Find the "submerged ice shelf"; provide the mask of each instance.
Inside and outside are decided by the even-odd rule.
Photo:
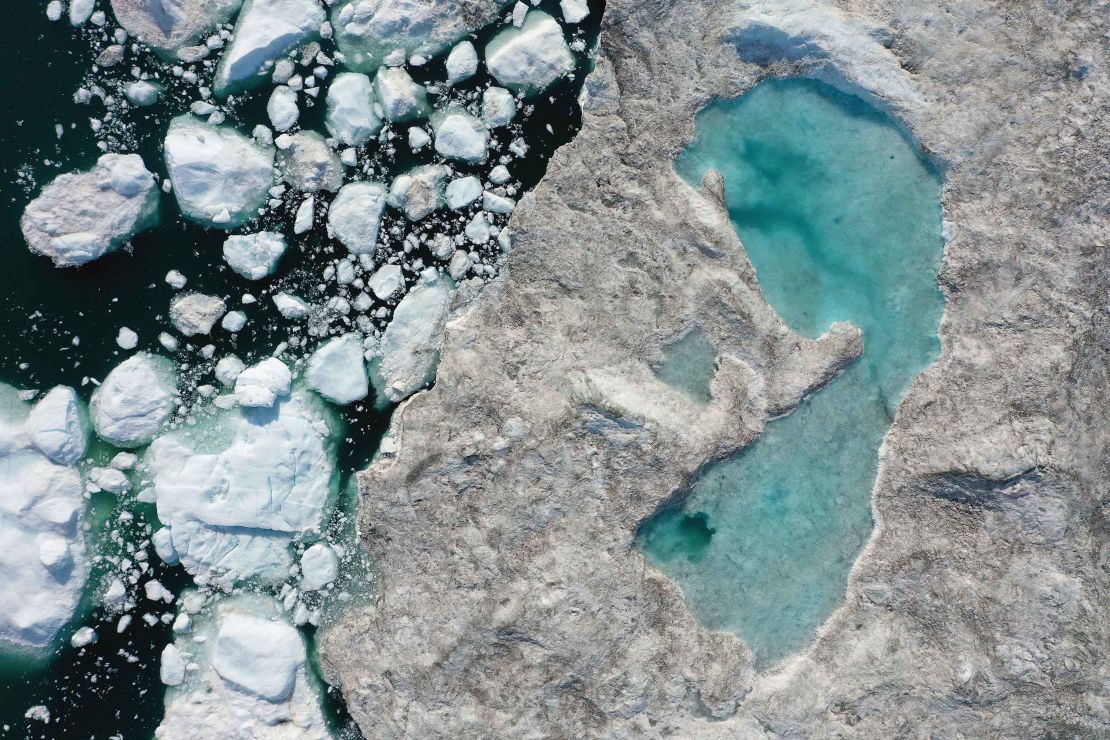
[[[640,542],[649,559],[678,582],[690,607],[708,627],[736,632],[766,665],[804,646],[843,597],[847,575],[872,529],[870,494],[877,471],[879,447],[913,378],[933,361],[940,349],[937,330],[944,303],[936,281],[943,248],[940,175],[892,120],[863,101],[810,79],[767,80],[740,98],[715,102],[699,113],[694,141],[676,162],[678,173],[695,187],[711,169],[723,175],[728,209],[767,299],[794,332],[816,339],[835,321],[851,321],[863,330],[865,353],[855,364],[784,418],[769,421],[760,438],[735,456],[712,466],[696,480],[680,507],[663,510],[641,527]],[[708,352],[686,337],[675,348],[689,348],[703,367]]]

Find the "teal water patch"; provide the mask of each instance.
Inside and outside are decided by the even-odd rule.
[[[865,350],[861,359],[785,417],[768,423],[761,437],[734,457],[710,466],[693,484],[681,508],[664,509],[640,528],[640,543],[649,559],[678,582],[690,607],[707,627],[738,633],[765,666],[804,646],[843,598],[847,575],[872,529],[870,494],[876,476],[879,446],[912,379],[935,359],[941,347],[936,333],[944,304],[936,279],[943,250],[940,175],[890,118],[861,100],[809,79],[768,80],[739,98],[715,102],[698,114],[695,139],[675,164],[680,175],[695,187],[711,169],[720,172],[725,180],[726,204],[768,301],[794,332],[816,339],[835,321],[851,321],[863,330]]]
[[[701,404],[707,404],[711,401],[710,384],[716,371],[718,354],[715,348],[700,328],[695,327],[665,349],[663,361],[656,370],[657,376],[664,382],[685,394],[693,400]]]

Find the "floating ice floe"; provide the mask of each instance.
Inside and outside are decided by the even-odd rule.
[[[98,436],[110,443],[123,448],[139,447],[152,441],[172,415],[177,404],[176,373],[174,365],[169,359],[145,353],[138,353],[115,367],[93,393],[89,411],[93,426]]]
[[[84,542],[78,524],[84,505],[84,488],[78,471],[70,465],[59,465],[44,454],[43,446],[58,459],[73,459],[75,450],[85,447],[79,410],[70,409],[71,389],[59,389],[64,399],[48,394],[33,409],[20,399],[15,389],[0,383],[0,648],[36,654],[46,651],[76,612],[88,573]]]
[[[337,75],[332,82],[327,93],[325,124],[328,130],[337,140],[349,146],[361,146],[378,134],[382,126],[381,119],[374,110],[375,95],[371,79],[364,74],[345,72]]]
[[[489,133],[485,125],[478,119],[472,116],[461,107],[451,107],[432,115],[432,122],[436,152],[446,158],[469,162],[480,162],[485,160],[489,141]]]
[[[451,84],[457,84],[470,78],[478,71],[478,56],[474,46],[470,41],[462,41],[454,47],[448,55],[446,61],[447,81]]]
[[[269,64],[301,44],[316,36],[325,18],[324,12],[317,0],[246,0],[240,13],[230,42],[217,68],[213,84],[215,93],[221,96],[238,89],[248,87],[261,82]]]
[[[452,288],[448,279],[437,276],[432,269],[423,275],[420,283],[411,290],[397,306],[392,320],[382,336],[375,360],[371,365],[376,387],[392,402],[398,402],[427,385],[434,379],[443,340],[443,331],[450,306]]]
[[[117,20],[126,31],[143,43],[164,55],[176,56],[176,52],[201,41],[206,33],[227,22],[240,7],[243,0],[111,0],[112,10]]]
[[[229,583],[255,577],[271,583],[286,577],[292,564],[290,545],[295,537],[319,530],[335,487],[334,447],[328,414],[322,403],[303,390],[285,390],[282,400],[274,400],[272,408],[238,408],[218,413],[193,427],[161,436],[151,445],[143,464],[153,482],[159,520],[167,527],[174,554],[190,573],[208,575]],[[247,385],[248,375],[275,359],[241,372],[236,383],[236,397]],[[260,379],[259,389],[271,379]]]
[[[241,359],[235,355],[229,355],[220,359],[217,363],[215,369],[215,375],[218,381],[226,387],[233,387],[237,378],[245,370],[245,365]]]
[[[517,110],[516,100],[511,92],[505,88],[495,87],[489,87],[483,93],[481,107],[481,115],[483,120],[491,128],[503,127],[509,125],[515,117]]]
[[[368,380],[365,367],[361,334],[351,333],[327,341],[309,357],[304,377],[308,386],[325,398],[337,404],[344,405],[365,398],[369,391]]]
[[[134,349],[138,343],[138,335],[132,330],[127,327],[122,327],[118,330],[116,341],[118,346],[123,349],[128,350]]]
[[[401,210],[410,221],[419,221],[444,205],[444,184],[449,172],[444,165],[423,165],[412,169],[394,179],[387,199],[389,204]]]
[[[581,22],[589,16],[589,8],[586,0],[560,0],[560,8],[565,22],[569,24],[577,24]]]
[[[380,223],[386,206],[387,194],[384,184],[368,182],[352,182],[343,186],[330,206],[328,213],[328,226],[331,233],[338,240],[353,254],[371,254],[376,246]]]
[[[485,52],[486,65],[491,74],[503,85],[530,93],[535,93],[545,89],[558,79],[572,72],[575,68],[575,59],[566,43],[561,27],[551,16],[541,11],[534,10],[528,14],[521,27],[510,27],[500,32],[487,46]]]
[[[377,100],[381,107],[385,118],[394,123],[410,121],[427,116],[429,109],[425,88],[412,80],[411,76],[401,67],[382,67],[374,78],[374,86]]]
[[[124,88],[124,93],[129,102],[138,107],[148,107],[156,104],[162,94],[162,90],[161,86],[155,84],[144,80],[139,80],[127,84]]]
[[[343,183],[344,169],[336,153],[327,144],[320,134],[310,131],[300,131],[294,134],[281,137],[277,140],[278,148],[278,159],[285,181],[295,188],[309,192],[324,190],[333,191],[338,190]]]
[[[226,312],[226,303],[218,297],[195,292],[177,295],[171,302],[169,312],[172,323],[186,337],[201,335],[207,335],[215,324]]]
[[[310,195],[303,200],[299,206],[295,214],[293,228],[294,234],[298,235],[310,231],[314,223],[314,210],[315,202],[314,198]]]
[[[408,141],[410,148],[414,151],[418,151],[431,142],[431,138],[425,130],[418,126],[413,126],[408,129]]]
[[[89,431],[89,424],[86,412],[73,389],[65,386],[58,386],[53,388],[39,400],[31,410],[26,420],[25,430],[32,445],[52,462],[63,466],[75,464],[85,453]]]
[[[247,318],[244,312],[236,310],[228,312],[223,318],[221,325],[225,330],[231,333],[236,333],[242,330],[245,326],[247,322]]]
[[[297,320],[305,318],[311,313],[312,307],[302,299],[286,292],[282,292],[273,295],[272,300],[279,312],[284,318],[292,320]]]
[[[70,0],[69,5],[69,21],[74,27],[78,27],[82,26],[89,21],[94,11],[95,5],[95,0]]]
[[[248,408],[270,408],[276,403],[278,398],[288,396],[291,390],[291,374],[286,364],[276,358],[268,358],[240,372],[235,381],[235,397],[240,406]]]
[[[273,180],[274,151],[272,147],[261,145],[231,128],[211,125],[187,114],[172,119],[164,144],[166,167],[180,208],[185,217],[204,225],[231,229],[258,215],[258,209],[266,203]]]
[[[236,273],[250,280],[260,280],[274,273],[287,248],[287,244],[283,235],[277,232],[263,231],[254,234],[236,235],[229,236],[225,241],[223,247],[223,256],[225,261]]]
[[[300,586],[303,591],[313,591],[322,589],[337,579],[339,574],[339,558],[329,545],[321,543],[316,543],[307,548],[301,556],[300,564],[302,575]]]
[[[367,281],[367,286],[379,300],[387,301],[403,290],[405,283],[401,267],[395,264],[381,266]]]
[[[468,176],[454,180],[447,185],[445,193],[447,206],[454,210],[462,209],[481,197],[483,190],[482,182],[476,176]]]
[[[94,260],[115,249],[135,234],[154,223],[157,213],[159,193],[152,174],[146,169],[139,155],[105,154],[99,158],[95,168],[87,172],[63,174],[54,180],[26,207],[20,222],[23,235],[31,251],[51,258],[57,267],[78,266]]]
[[[176,656],[188,656],[180,681],[166,691],[164,719],[154,735],[159,740],[191,740],[198,737],[281,738],[288,740],[324,740],[330,737],[316,694],[308,678],[307,651],[301,634],[285,617],[276,601],[263,596],[240,594],[220,601],[191,621],[192,631],[176,636],[169,662],[176,666]],[[177,668],[167,671],[176,678]]]
[[[282,85],[274,88],[267,104],[267,114],[274,129],[280,132],[284,132],[294,127],[298,121],[300,113],[297,101],[297,93],[287,86]]]

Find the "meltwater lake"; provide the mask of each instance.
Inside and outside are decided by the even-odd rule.
[[[710,466],[694,483],[680,507],[663,510],[641,527],[640,543],[651,562],[676,580],[691,608],[707,627],[734,632],[752,648],[760,665],[769,665],[805,646],[843,598],[849,571],[872,531],[871,496],[882,441],[912,380],[940,354],[937,331],[944,304],[936,279],[943,252],[940,173],[890,117],[860,99],[809,79],[772,79],[735,99],[716,101],[698,115],[694,140],[675,162],[678,173],[695,187],[711,169],[723,175],[727,207],[768,301],[795,333],[816,339],[836,321],[850,321],[863,330],[864,356],[785,417],[769,421],[758,440],[731,458]]]

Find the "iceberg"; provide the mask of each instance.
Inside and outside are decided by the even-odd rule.
[[[179,50],[197,43],[210,31],[227,22],[241,6],[243,0],[111,0],[112,10],[117,20],[126,31],[143,43],[165,56],[175,56]]]
[[[249,280],[260,280],[274,273],[287,248],[284,236],[278,232],[263,231],[252,234],[228,236],[223,245],[223,256],[225,261],[234,272]]]
[[[476,74],[478,67],[478,56],[474,46],[470,41],[463,41],[456,45],[447,56],[446,63],[447,79],[448,83],[453,85],[466,80]]]
[[[327,144],[321,135],[312,131],[300,131],[288,137],[287,142],[279,137],[279,146],[278,160],[285,181],[294,188],[308,192],[316,192],[321,190],[336,191],[342,186],[344,175],[344,168],[338,156]]]
[[[143,446],[152,441],[172,415],[177,405],[176,372],[174,365],[169,359],[145,353],[138,353],[115,367],[92,394],[89,412],[95,432],[104,440],[118,447],[131,448]]]
[[[288,368],[281,360],[271,357],[241,371],[236,378],[234,390],[236,399],[241,407],[272,407],[279,397],[286,397],[291,391],[292,375]]]
[[[410,75],[403,68],[384,67],[375,75],[374,86],[377,100],[381,107],[385,118],[392,122],[406,122],[427,116],[429,108],[425,88],[413,81]]]
[[[382,127],[381,119],[374,110],[375,95],[371,79],[362,73],[342,72],[335,77],[328,90],[326,105],[325,125],[332,136],[347,146],[361,146],[377,135]]]
[[[327,221],[331,234],[345,246],[352,254],[371,254],[377,243],[378,232],[387,201],[387,193],[384,185],[370,182],[352,182],[343,186],[332,203],[328,213]]]
[[[366,397],[369,391],[368,381],[365,366],[361,335],[353,332],[339,337],[330,339],[310,356],[304,376],[307,385],[326,399],[340,405],[348,404]]]
[[[53,463],[66,466],[75,464],[85,453],[89,431],[87,415],[75,391],[70,387],[58,386],[53,388],[36,403],[29,413],[25,425],[26,432],[32,445]]]
[[[194,292],[176,295],[171,302],[169,312],[172,323],[184,336],[188,337],[209,334],[213,326],[226,312],[226,305],[223,300],[215,296]]]
[[[480,162],[485,160],[489,141],[489,133],[485,125],[478,119],[472,116],[460,107],[450,107],[445,111],[437,112],[432,118],[436,152],[445,158],[469,162]]]
[[[450,172],[444,165],[424,165],[412,169],[394,179],[387,199],[389,204],[401,210],[410,221],[419,221],[444,205],[444,183]]]
[[[575,59],[566,43],[561,27],[551,16],[541,11],[533,11],[528,14],[521,27],[510,27],[499,33],[486,47],[485,57],[488,70],[501,84],[530,94],[540,92],[548,87],[556,80],[572,72],[575,68]]]
[[[297,100],[297,93],[287,86],[283,85],[274,88],[267,103],[267,115],[275,131],[284,132],[294,127],[298,121],[300,113]]]
[[[262,82],[268,66],[280,57],[317,35],[326,15],[317,0],[247,0],[238,18],[231,40],[218,65],[213,83],[215,93],[220,96]]]
[[[509,125],[515,117],[517,110],[516,100],[509,90],[499,87],[489,87],[483,93],[481,107],[481,115],[483,120],[491,128],[503,127]]]

